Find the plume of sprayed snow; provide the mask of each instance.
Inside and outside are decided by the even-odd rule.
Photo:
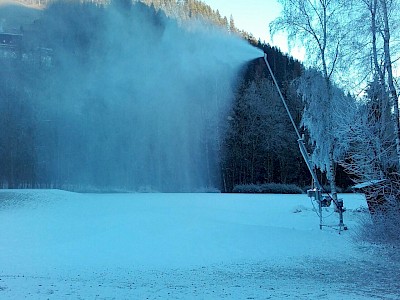
[[[220,126],[233,97],[233,86],[241,66],[251,59],[262,56],[261,52],[241,39],[210,26],[196,22],[184,31],[173,22],[163,19],[163,26],[157,26],[143,7],[134,4],[128,24],[124,13],[117,9],[110,10],[106,15],[106,21],[91,46],[95,51],[82,65],[76,58],[75,54],[67,51],[59,58],[55,83],[47,89],[42,101],[43,106],[51,109],[42,109],[51,115],[41,119],[53,119],[57,129],[58,144],[51,146],[46,138],[42,138],[42,149],[47,149],[39,154],[39,160],[47,161],[47,172],[62,182],[74,184],[139,190],[144,187],[159,191],[191,191],[219,185],[219,145],[223,131]],[[49,156],[49,149],[55,153],[53,161]],[[56,20],[58,27],[69,26]]]

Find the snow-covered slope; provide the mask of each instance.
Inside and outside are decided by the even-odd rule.
[[[152,299],[156,298],[201,299],[219,298],[241,299],[292,298],[367,299],[384,295],[394,297],[400,296],[396,291],[384,291],[383,285],[400,284],[391,277],[399,274],[385,274],[385,265],[375,261],[369,248],[351,242],[351,233],[358,215],[362,214],[358,208],[367,206],[362,195],[344,195],[346,207],[345,222],[351,230],[339,235],[337,231],[329,228],[319,231],[319,221],[306,195],[239,195],[217,194],[80,194],[61,191],[0,191],[0,298],[18,299],[26,297],[36,299],[62,299],[79,298]],[[334,213],[325,223],[334,225],[339,221]],[[331,215],[333,211],[327,210],[324,215]],[[375,274],[375,269],[383,269],[380,273]]]

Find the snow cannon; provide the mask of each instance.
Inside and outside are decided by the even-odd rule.
[[[284,106],[288,116],[296,133],[298,145],[303,158],[312,177],[313,181],[314,188],[309,189],[307,192],[308,197],[313,201],[317,202],[318,206],[318,215],[320,219],[320,227],[321,231],[324,226],[327,226],[323,224],[323,213],[322,208],[330,206],[333,201],[335,205],[335,212],[339,212],[339,224],[337,225],[339,229],[339,233],[343,230],[347,230],[347,226],[344,225],[343,220],[343,214],[345,210],[343,204],[343,200],[334,198],[328,193],[324,192],[324,190],[318,179],[317,175],[314,169],[310,156],[307,151],[304,139],[304,135],[300,135],[300,133],[290,111],[286,101],[280,89],[271,67],[268,61],[266,52],[264,54],[264,61],[267,67],[276,88]]]
[[[333,200],[333,198],[329,195],[322,195],[322,191],[321,191],[317,189],[309,189],[307,192],[308,197],[316,199],[322,199],[320,200],[321,204],[321,207],[330,207]],[[321,195],[317,195],[317,193],[321,193]],[[344,201],[340,202],[343,203],[343,202]]]

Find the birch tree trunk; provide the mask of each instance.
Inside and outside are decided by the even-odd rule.
[[[388,11],[387,0],[380,0],[382,8],[382,12],[384,24],[383,36],[384,42],[385,68],[387,72],[388,76],[388,80],[389,92],[393,105],[394,113],[394,124],[396,140],[396,145],[398,165],[398,170],[400,170],[400,117],[399,110],[398,97],[396,89],[394,84],[392,64],[390,50],[390,33]]]
[[[385,137],[387,124],[388,120],[386,118],[386,112],[390,106],[388,102],[388,97],[385,86],[386,86],[385,79],[385,74],[380,65],[378,61],[377,38],[377,20],[378,4],[378,0],[371,0],[371,2],[367,4],[369,6],[369,10],[371,15],[371,24],[372,46],[372,57],[374,68],[373,73],[374,71],[374,76],[378,77],[380,85],[380,101],[379,105],[382,112],[381,115],[380,126],[380,130],[381,138],[384,139]]]
[[[330,177],[329,179],[331,191],[332,198],[336,201],[338,199],[337,195],[336,182],[336,170],[334,156],[334,146],[332,146],[329,153],[329,164],[330,162],[329,169]]]

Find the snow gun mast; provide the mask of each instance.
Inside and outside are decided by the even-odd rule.
[[[300,134],[298,129],[291,114],[286,101],[281,91],[267,59],[267,55],[265,52],[264,56],[264,60],[266,64],[270,74],[276,87],[279,95],[286,110],[297,136],[297,141],[303,158],[312,177],[314,184],[314,188],[308,190],[307,195],[313,200],[317,202],[319,210],[318,214],[320,219],[320,230],[324,226],[323,222],[322,207],[330,207],[332,200],[335,205],[335,209],[339,214],[339,233],[343,230],[347,230],[347,228],[343,222],[343,213],[345,210],[343,206],[343,199],[335,199],[328,194],[329,193],[324,192],[323,188],[319,181],[311,160],[306,148],[304,140],[304,136]]]

